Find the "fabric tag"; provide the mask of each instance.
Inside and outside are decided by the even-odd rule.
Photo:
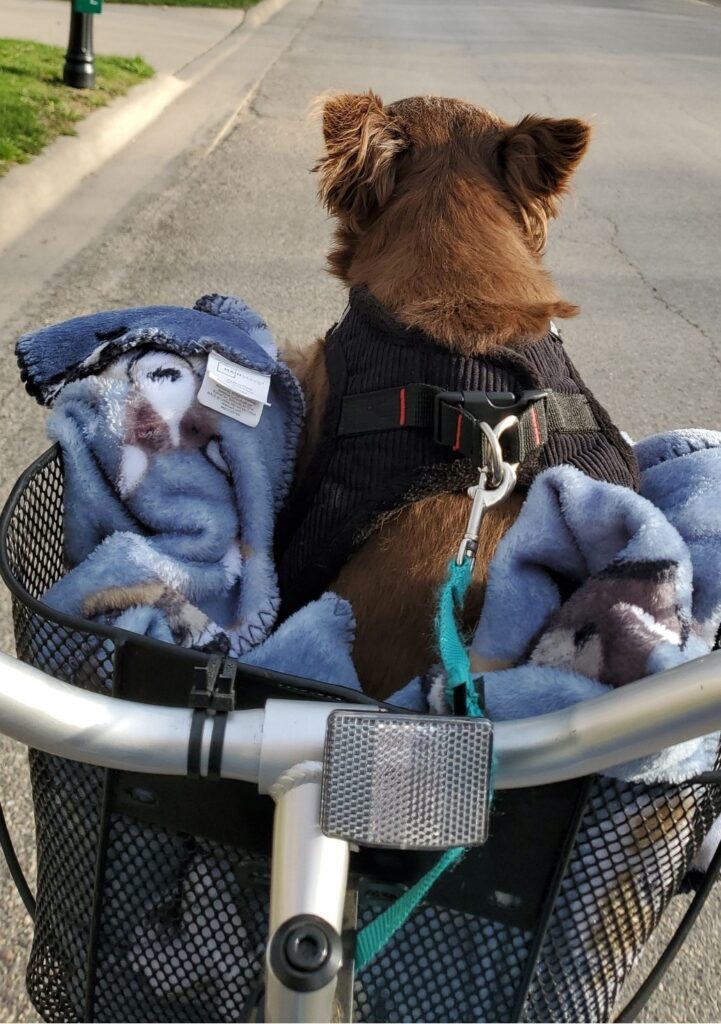
[[[270,405],[267,401],[271,376],[227,360],[213,351],[208,356],[205,375],[198,393],[198,402],[253,428],[258,425],[264,405]]]

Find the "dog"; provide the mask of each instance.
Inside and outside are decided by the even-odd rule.
[[[389,428],[407,425],[407,400],[423,406],[418,384],[426,380],[439,392],[474,390],[516,392],[530,383],[574,392],[590,432],[576,435],[585,457],[577,458],[563,429],[531,458],[535,471],[564,460],[618,483],[638,487],[638,474],[631,451],[564,355],[552,321],[576,316],[579,308],[563,299],[541,261],[549,224],[590,141],[591,127],[584,120],[527,115],[514,125],[471,103],[440,97],[413,97],[386,106],[375,93],[328,97],[322,109],[326,152],[317,165],[320,198],[336,221],[335,244],[329,255],[329,271],[350,287],[350,306],[337,326],[304,352],[287,354],[307,396],[307,416],[295,491],[280,523],[277,549],[285,613],[328,586],[351,602],[358,624],[354,657],[364,691],[377,698],[386,697],[436,661],[433,624],[439,587],[466,528],[470,509],[466,488],[478,480],[478,468],[447,446],[442,455],[430,428],[399,431]],[[471,588],[462,613],[463,624],[471,629],[480,615],[486,569],[498,542],[517,516],[523,497],[522,488],[484,517]],[[440,395],[447,426],[458,423],[458,442],[465,417]],[[410,477],[406,467],[418,459],[432,462]],[[399,424],[389,421],[398,403]]]

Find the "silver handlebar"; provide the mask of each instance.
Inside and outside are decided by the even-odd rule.
[[[274,967],[273,952],[283,943],[283,929],[309,914],[326,922],[340,946],[349,861],[349,837],[334,838],[321,828],[321,786],[317,762],[322,761],[328,716],[343,704],[270,699],[263,709],[228,712],[220,775],[254,783],[265,793],[292,765],[307,772],[296,785],[275,788],[270,922],[266,958],[264,1017],[268,1022],[337,1020],[335,1004],[337,973],[322,987],[308,992],[290,984]],[[495,788],[518,788],[590,774],[721,728],[721,651],[579,705],[534,718],[494,725]],[[179,776],[187,775],[193,711],[146,705],[80,690],[0,653],[0,731],[25,744],[66,758],[114,769]],[[199,773],[207,775],[213,719],[204,716]],[[360,712],[375,710],[366,705],[344,705]]]
[[[721,729],[721,651],[574,706],[532,718],[494,724],[495,784],[496,789],[522,788],[595,773]],[[0,653],[0,732],[22,743],[64,757],[109,768],[154,774],[186,775],[192,710],[145,705],[79,690],[9,656]],[[228,715],[221,772],[223,777],[255,782],[264,793],[283,770],[304,760],[322,760],[327,716],[340,705],[334,703],[269,700],[264,709],[234,711]],[[200,774],[206,772],[212,720],[206,720]],[[368,712],[368,705],[344,705]]]

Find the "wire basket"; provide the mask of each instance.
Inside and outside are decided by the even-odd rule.
[[[355,1021],[608,1021],[626,976],[688,871],[688,866],[721,808],[718,787],[693,784],[671,787],[632,785],[598,777],[496,795],[487,846],[470,850],[457,868],[443,878],[375,960],[357,976],[349,993]],[[250,1019],[261,996],[270,878],[271,801],[246,783],[147,776],[100,769],[33,751],[29,752],[36,821],[38,876],[34,940],[27,972],[27,989],[37,1010],[47,1021],[218,1021]],[[0,523],[0,569],[11,590],[18,658],[84,690],[152,703],[187,706],[194,670],[206,656],[56,613],[42,604],[42,595],[63,573],[63,463],[56,447],[37,460],[18,481]],[[349,906],[357,906],[357,927],[366,924],[429,868],[434,855],[366,849],[352,856]],[[358,694],[241,666],[236,694],[237,707],[257,707],[274,696],[319,700],[359,699]]]

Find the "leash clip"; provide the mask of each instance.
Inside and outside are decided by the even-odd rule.
[[[489,474],[489,488],[494,489],[500,486],[503,481],[504,454],[500,444],[500,439],[504,432],[514,426],[518,426],[519,421],[516,415],[508,415],[492,428],[488,422],[480,421],[479,426],[488,443],[488,463],[481,468]],[[476,490],[472,487],[469,491],[469,496],[473,497],[472,491]]]
[[[478,484],[468,489],[469,497],[473,498],[465,535],[460,544],[456,558],[456,564],[461,567],[469,557],[472,565],[475,561],[483,517],[488,509],[504,501],[516,486],[516,475],[515,468],[503,459],[503,454],[500,444],[500,438],[507,429],[518,424],[518,418],[514,415],[508,415],[492,429],[486,422],[480,422],[480,427],[488,442],[488,464],[483,466],[480,471]]]
[[[505,500],[514,489],[516,482],[516,472],[510,464],[503,462],[502,468],[501,482],[493,489],[487,485],[488,473],[485,468],[480,471],[479,483],[469,489],[469,496],[473,498],[466,531],[460,544],[456,558],[456,564],[462,566],[467,558],[475,562],[482,521],[487,510]]]

